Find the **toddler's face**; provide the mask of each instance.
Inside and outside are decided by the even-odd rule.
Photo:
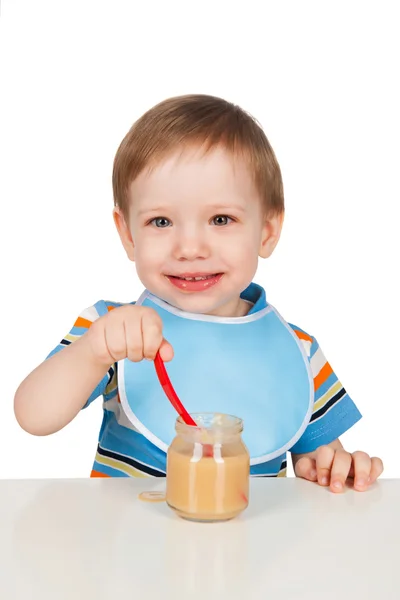
[[[204,155],[195,149],[170,156],[150,171],[142,173],[131,185],[129,219],[126,224],[116,215],[116,223],[129,258],[135,261],[138,275],[144,286],[152,293],[184,311],[223,316],[236,316],[247,313],[239,294],[251,283],[257,268],[258,256],[269,256],[280,234],[280,226],[265,220],[262,205],[245,162],[238,158],[234,159],[227,151],[219,148]]]

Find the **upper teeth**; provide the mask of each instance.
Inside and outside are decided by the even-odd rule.
[[[180,278],[183,279],[187,281],[199,281],[207,279],[213,276],[211,275],[206,275],[208,276],[192,277],[184,277]]]

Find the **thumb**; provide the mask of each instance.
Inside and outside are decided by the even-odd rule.
[[[163,339],[162,343],[159,349],[159,353],[161,357],[164,362],[168,362],[172,360],[174,356],[174,352],[172,347],[170,343],[167,340]]]
[[[306,479],[310,481],[317,481],[316,464],[316,460],[309,457],[301,457],[296,463],[294,468],[295,476]]]

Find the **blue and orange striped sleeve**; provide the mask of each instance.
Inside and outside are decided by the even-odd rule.
[[[87,332],[95,320],[107,313],[120,304],[101,300],[94,305],[82,311],[75,321],[73,326],[70,331],[66,334],[60,342],[50,353],[46,360],[75,341]],[[83,407],[85,408],[100,396],[104,395],[106,388],[109,388],[115,378],[115,366],[113,365],[98,384],[89,397]]]
[[[293,327],[296,334],[301,339],[309,360],[314,382],[314,403],[312,415],[309,424],[300,439],[291,449],[291,453],[298,454],[312,452],[320,446],[329,444],[343,434],[361,419],[362,415],[333,370],[330,364],[325,357],[316,339],[297,328]]]

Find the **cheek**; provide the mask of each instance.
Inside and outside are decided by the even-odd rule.
[[[227,261],[231,264],[243,265],[248,263],[252,264],[258,260],[258,250],[259,246],[257,242],[258,241],[256,235],[252,237],[243,237],[230,244],[225,249],[225,256]]]
[[[166,253],[165,243],[159,238],[155,239],[151,236],[138,236],[135,246],[136,258],[136,262],[142,264],[145,268],[147,264],[157,264],[161,262],[165,259]]]

